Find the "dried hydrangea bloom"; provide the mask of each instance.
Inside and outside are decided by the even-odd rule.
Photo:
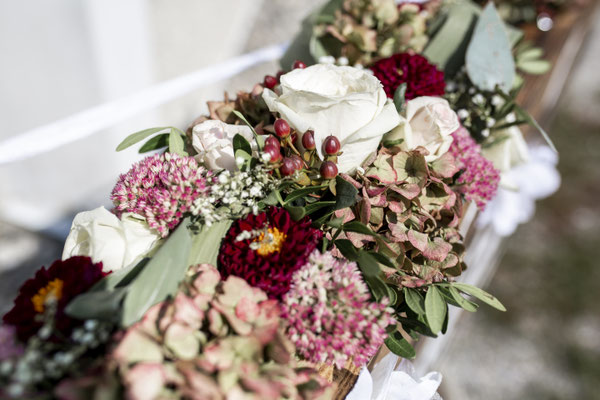
[[[453,134],[454,140],[449,151],[455,158],[457,166],[462,172],[456,182],[459,186],[458,191],[464,195],[466,200],[475,202],[477,206],[480,210],[484,210],[487,203],[495,197],[500,180],[500,171],[496,169],[491,161],[482,156],[480,147],[465,128],[462,127]]]
[[[445,92],[444,72],[439,70],[424,57],[418,54],[404,53],[399,53],[389,57],[378,61],[369,68],[373,71],[374,76],[380,80],[388,97],[393,98],[397,88],[402,84],[406,83],[405,99],[408,100],[423,96],[443,96]]]
[[[111,194],[111,199],[115,206],[118,217],[127,212],[137,214],[144,217],[150,227],[157,230],[162,237],[168,236],[170,230],[176,227],[198,197],[208,195],[211,173],[199,165],[193,157],[182,157],[173,153],[164,153],[147,157],[134,165],[127,173],[121,175]]]
[[[153,306],[140,321],[128,329],[111,356],[112,361],[116,364],[128,398],[132,399],[163,398],[223,399],[228,398],[261,399],[317,399],[329,394],[326,390],[327,384],[311,369],[299,369],[292,357],[293,347],[279,332],[279,304],[274,300],[269,300],[264,292],[251,286],[240,278],[232,276],[223,281],[218,271],[210,265],[200,265],[192,268],[190,280],[174,299]]]
[[[307,263],[294,274],[290,290],[283,298],[283,316],[288,322],[287,334],[296,345],[297,352],[308,361],[322,363],[332,363],[341,369],[351,357],[354,364],[359,367],[364,366],[377,351],[387,336],[386,327],[395,322],[392,316],[393,310],[387,307],[387,299],[381,303],[371,301],[371,296],[356,263],[337,259],[329,252],[322,254],[316,250],[311,255]]]

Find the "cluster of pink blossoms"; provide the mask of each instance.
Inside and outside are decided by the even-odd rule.
[[[134,213],[144,217],[150,227],[157,230],[162,237],[166,237],[171,229],[175,228],[197,198],[207,194],[212,173],[199,165],[193,157],[184,157],[171,153],[165,153],[150,156],[133,165],[127,173],[121,175],[111,194],[111,199],[115,206],[115,211],[119,217],[126,212]]]
[[[494,167],[492,162],[481,155],[481,149],[465,128],[462,127],[453,133],[454,140],[449,151],[455,158],[457,166],[462,172],[457,182],[460,186],[460,190],[468,201],[474,201],[480,210],[484,210],[487,203],[495,196],[500,179],[500,172]]]
[[[311,362],[322,363],[332,363],[342,369],[352,356],[355,366],[365,365],[376,352],[387,336],[385,327],[396,322],[392,316],[393,309],[387,307],[387,299],[380,303],[372,302],[368,289],[355,263],[336,259],[329,252],[322,254],[316,249],[309,258],[307,264],[294,274],[290,291],[283,297],[283,317],[288,321],[287,334],[296,345],[297,353]]]

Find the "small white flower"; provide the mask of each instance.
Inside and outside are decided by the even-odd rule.
[[[470,114],[469,113],[466,109],[459,109],[457,113],[458,117],[462,120],[464,120],[469,117]]]
[[[481,131],[482,136],[487,137],[485,138],[489,137],[490,133],[490,130],[489,129],[485,129]]]

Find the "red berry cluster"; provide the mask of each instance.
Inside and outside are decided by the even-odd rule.
[[[294,172],[304,169],[304,163],[298,152],[295,148],[293,143],[297,138],[296,132],[293,133],[287,121],[283,119],[277,119],[273,126],[274,131],[276,136],[270,135],[265,139],[265,145],[263,149],[264,153],[270,156],[270,163],[275,164],[280,164],[279,171],[283,176],[289,176],[294,174]],[[289,156],[282,155],[282,148],[288,149]]]
[[[301,171],[306,169],[307,175],[316,175],[317,167],[320,163],[319,171],[321,178],[328,180],[336,177],[338,173],[338,169],[335,162],[340,152],[341,145],[338,139],[333,136],[328,136],[323,143],[322,149],[325,156],[325,160],[321,164],[315,155],[316,145],[313,131],[309,130],[303,133],[301,137],[301,143],[305,151],[302,155],[294,145],[298,138],[297,132],[292,130],[288,122],[283,119],[277,119],[273,125],[273,131],[275,135],[269,135],[265,140],[264,153],[269,155],[269,162],[278,168],[279,172],[282,176],[291,176],[297,171]],[[312,170],[315,174],[310,174]]]
[[[280,77],[286,72],[282,71],[279,71],[276,75],[276,76],[271,75],[267,75],[264,77],[263,84],[264,87],[272,90],[273,89],[280,83]],[[303,69],[307,67],[305,63],[301,61],[297,60],[292,64],[292,69]]]

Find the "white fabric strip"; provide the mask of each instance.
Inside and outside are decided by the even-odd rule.
[[[110,127],[137,114],[173,100],[201,87],[232,77],[256,65],[281,58],[288,45],[284,43],[263,48],[199,70],[193,73],[176,78],[150,87],[141,91],[107,103],[88,109],[52,123],[36,128],[10,138],[0,143],[0,165],[23,160],[52,150],[64,145],[83,138]]]

